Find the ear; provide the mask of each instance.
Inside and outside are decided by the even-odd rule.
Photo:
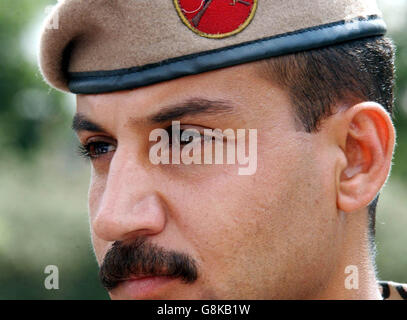
[[[348,109],[344,113],[344,117],[339,127],[340,132],[341,146],[347,160],[343,166],[339,169],[339,184],[337,188],[337,206],[341,211],[349,213],[357,211],[368,206],[375,198],[386,181],[390,171],[395,142],[395,130],[393,124],[389,115],[382,106],[372,102],[366,102],[354,106]]]

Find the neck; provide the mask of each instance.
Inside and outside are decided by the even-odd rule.
[[[346,300],[378,300],[382,299],[377,282],[371,249],[369,246],[368,231],[368,223],[365,210],[360,212],[348,214],[339,211],[342,216],[344,222],[340,242],[341,252],[334,270],[327,285],[324,289],[315,299]]]

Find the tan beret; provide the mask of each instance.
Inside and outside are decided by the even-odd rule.
[[[44,25],[40,47],[39,63],[42,74],[50,85],[60,90],[88,94],[100,93],[131,89],[199,73],[295,52],[318,48],[352,40],[386,34],[386,27],[375,0],[148,0],[61,0]]]

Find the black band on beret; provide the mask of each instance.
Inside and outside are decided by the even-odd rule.
[[[266,38],[237,45],[166,60],[161,62],[138,67],[108,71],[74,72],[68,74],[68,82],[70,91],[76,94],[97,94],[132,89],[182,77],[246,63],[268,58],[332,45],[348,41],[369,37],[384,35],[387,31],[385,22],[376,15],[365,18],[361,18],[350,21],[341,21]]]

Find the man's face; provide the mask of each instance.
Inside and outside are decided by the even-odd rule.
[[[148,264],[158,263],[157,268],[144,265],[144,269],[159,271],[155,274],[137,274],[129,274],[110,291],[111,297],[121,299],[259,299],[311,297],[319,291],[330,276],[328,272],[338,257],[339,219],[336,206],[335,165],[328,136],[323,128],[318,134],[307,134],[297,123],[287,93],[261,77],[256,64],[248,64],[175,80],[139,89],[108,94],[78,96],[78,112],[81,116],[82,129],[77,132],[82,144],[93,143],[92,151],[98,151],[97,157],[92,159],[92,175],[89,193],[89,209],[93,243],[98,263],[102,264],[106,254],[114,243],[122,247],[141,240],[146,244],[142,257],[146,257],[152,249],[183,254],[196,264],[196,278],[187,283],[178,277],[166,277],[160,261],[149,256]],[[219,165],[151,164],[149,151],[153,143],[149,141],[150,132],[157,128],[169,129],[173,120],[181,121],[181,129],[257,129],[257,170],[255,175],[238,175],[239,163]],[[132,266],[117,266],[127,259],[122,251],[117,251],[118,258],[114,267],[129,271]],[[192,106],[201,105],[201,110],[193,110]]]

